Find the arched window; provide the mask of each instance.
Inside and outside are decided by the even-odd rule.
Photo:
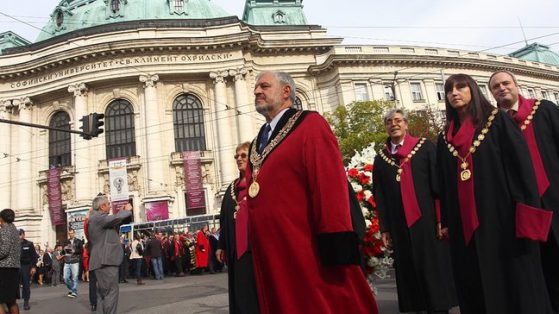
[[[292,107],[295,109],[299,110],[303,110],[302,106],[302,102],[300,98],[297,96],[295,99],[295,101]]]
[[[53,166],[57,167],[64,166],[71,166],[71,134],[66,132],[56,131],[51,130],[49,133],[49,168]],[[63,111],[59,111],[54,114],[49,124],[50,127],[70,130],[70,119],[69,114]]]
[[[111,0],[111,11],[114,13],[118,12],[120,8],[120,0]]]
[[[107,160],[120,157],[127,157],[136,155],[134,113],[131,105],[127,100],[119,99],[110,103],[105,112],[106,152]]]
[[[206,150],[204,123],[204,114],[201,102],[198,98],[190,94],[183,94],[176,98],[173,104],[173,116],[175,140],[175,149],[177,152],[188,151],[199,151]]]

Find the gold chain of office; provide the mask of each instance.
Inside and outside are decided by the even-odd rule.
[[[397,182],[400,182],[403,171],[402,167],[406,162],[411,161],[411,159],[417,152],[419,150],[426,140],[426,138],[421,138],[420,140],[409,154],[398,164],[393,160],[385,154],[383,150],[381,150],[379,154],[384,161],[390,165],[396,167],[397,169],[397,174],[395,178]]]
[[[494,109],[491,114],[488,118],[485,126],[478,135],[476,140],[474,140],[472,144],[468,150],[468,153],[463,157],[459,155],[458,151],[452,144],[448,143],[445,135],[443,138],[448,147],[449,151],[453,156],[458,158],[461,162],[460,167],[461,168],[460,177],[461,181],[466,181],[470,179],[472,175],[471,171],[468,169],[469,165],[466,159],[471,155],[473,155],[486,137],[487,132],[488,133],[491,126],[499,109]]]

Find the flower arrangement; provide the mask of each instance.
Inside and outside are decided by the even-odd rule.
[[[366,224],[366,231],[363,243],[362,250],[365,256],[367,264],[368,279],[371,284],[375,276],[382,279],[389,276],[389,269],[393,263],[390,250],[384,246],[381,237],[379,219],[375,201],[372,192],[372,175],[374,158],[376,155],[374,148],[374,142],[361,151],[356,153],[352,158],[346,170],[347,175],[361,205]]]

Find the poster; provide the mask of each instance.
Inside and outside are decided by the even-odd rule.
[[[183,164],[185,181],[186,195],[186,205],[187,209],[196,208],[205,208],[205,194],[202,179],[201,162],[200,151],[193,151],[191,152],[183,152]]]
[[[84,221],[89,209],[85,208],[83,209],[71,210],[66,212],[67,216],[68,227],[68,231],[71,227],[75,232],[75,237],[79,239],[85,239],[84,232]]]
[[[115,215],[129,200],[128,180],[127,171],[127,158],[117,158],[109,160],[109,175],[110,191],[110,195],[112,206],[112,211]]]
[[[49,210],[51,218],[52,223],[56,226],[65,224],[63,209],[61,190],[60,183],[60,175],[61,171],[60,168],[52,168],[48,170],[47,184],[48,202]]]
[[[146,217],[147,221],[155,221],[169,219],[168,202],[166,201],[157,201],[155,202],[147,202],[144,204]]]

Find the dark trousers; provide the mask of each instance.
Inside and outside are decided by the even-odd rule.
[[[90,305],[97,305],[97,279],[95,273],[95,271],[90,271],[89,274],[89,297]]]
[[[174,262],[176,273],[177,276],[182,274],[183,273],[182,262],[182,258],[184,258],[180,256],[176,256],[174,260]]]
[[[119,281],[123,281],[126,280],[127,276],[128,268],[128,257],[125,256],[119,267]]]
[[[544,272],[545,277],[548,290],[554,313],[559,313],[559,267],[558,269],[559,261],[559,246],[552,232],[551,231],[547,242],[541,244],[542,267]]]
[[[21,264],[20,271],[20,283],[22,286],[22,294],[21,294],[25,302],[29,301],[30,297],[30,279],[31,281],[30,272],[31,266],[30,264],[26,265],[25,264]]]
[[[118,272],[119,270],[117,266],[102,266],[104,267],[94,270],[97,281],[98,295],[101,300],[102,313],[107,314],[116,314],[117,310],[119,293],[119,286],[117,280]]]
[[[143,265],[143,258],[138,258],[136,259],[132,259],[134,267],[135,275],[136,279],[141,279],[142,263]]]

